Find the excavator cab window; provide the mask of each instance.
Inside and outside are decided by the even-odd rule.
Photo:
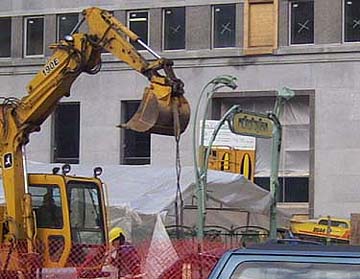
[[[29,190],[32,196],[33,209],[35,210],[36,214],[36,222],[38,228],[42,228],[61,229],[63,226],[63,217],[61,204],[61,199],[60,190],[58,186],[52,185],[45,185],[41,186],[30,186]]]
[[[70,207],[70,219],[72,242],[82,244],[101,244],[105,243],[104,224],[101,200],[100,192],[97,184],[89,182],[74,181],[70,181],[67,188],[69,205]]]

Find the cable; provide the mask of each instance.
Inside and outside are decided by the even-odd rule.
[[[178,105],[179,105],[177,96],[176,98],[175,96],[173,103],[172,104],[173,116],[174,130],[174,134],[176,145],[176,156],[175,162],[176,176],[176,187],[175,208],[175,212],[177,232],[177,237],[179,237],[179,230],[178,232],[179,225],[183,225],[183,200],[180,183],[181,171],[180,148],[180,125]],[[179,208],[178,201],[180,201],[180,215],[179,212]]]

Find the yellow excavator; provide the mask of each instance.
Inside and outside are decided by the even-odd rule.
[[[99,178],[101,168],[94,168],[94,177],[69,176],[69,165],[65,165],[60,169],[55,167],[50,174],[28,174],[26,168],[25,147],[32,132],[39,131],[41,125],[55,109],[61,98],[70,95],[71,85],[81,73],[96,74],[101,68],[101,51],[106,50],[147,78],[151,84],[145,90],[142,101],[136,113],[127,123],[119,126],[137,131],[177,137],[186,129],[190,115],[189,104],[184,97],[183,82],[175,76],[172,61],[161,57],[141,41],[139,37],[120,22],[107,11],[93,7],[82,11],[82,19],[75,27],[72,33],[59,42],[49,47],[55,51],[46,64],[29,83],[27,87],[27,95],[21,99],[1,97],[0,110],[0,147],[2,178],[6,203],[0,207],[0,278],[35,278],[45,270],[83,267],[79,277],[95,278],[100,276],[99,272],[105,253],[101,248],[106,246],[108,229],[106,211],[106,200],[103,184]],[[136,50],[131,42],[137,42],[153,55],[154,59],[148,61]],[[86,33],[78,33],[80,25],[86,21],[88,28]]]

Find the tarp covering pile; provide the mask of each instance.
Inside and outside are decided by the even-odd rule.
[[[101,178],[107,186],[107,190],[110,212],[111,226],[122,226],[133,239],[142,239],[152,237],[157,217],[161,216],[165,225],[175,225],[174,203],[176,195],[176,178],[175,167],[107,165],[103,167]],[[214,171],[208,171],[207,206],[213,208],[230,208],[234,209],[231,214],[216,210],[209,211],[207,218],[207,224],[220,224],[226,226],[239,226],[241,222],[245,222],[244,217],[239,212],[243,211],[249,213],[251,225],[257,225],[268,227],[269,217],[269,210],[271,198],[269,193],[246,179],[240,175]],[[183,217],[183,225],[190,226],[196,225],[196,190],[194,171],[194,167],[183,167],[181,171],[181,192],[184,206],[193,205],[193,209],[184,210]],[[28,162],[28,171],[32,173],[51,173],[53,166],[61,166],[57,164],[48,164]],[[70,175],[85,176],[92,176],[94,166],[73,165]],[[0,197],[3,201],[3,190],[1,186]]]

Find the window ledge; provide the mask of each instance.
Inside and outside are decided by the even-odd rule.
[[[31,58],[27,57],[25,58],[0,58],[0,66],[39,66],[39,65],[43,66],[46,62],[48,58],[49,57],[33,57]]]
[[[307,202],[277,202],[277,206],[280,208],[307,208],[309,207],[309,203]]]
[[[283,46],[274,51],[274,54],[268,55],[246,56],[243,48],[200,49],[196,50],[157,51],[159,55],[174,60],[185,60],[180,62],[176,62],[176,65],[183,67],[190,67],[198,65],[207,66],[215,66],[227,64],[230,65],[240,65],[248,63],[257,64],[270,64],[293,63],[306,63],[337,60],[335,61],[347,61],[356,59],[360,61],[360,43],[336,43],[338,44],[310,45],[301,45]],[[8,73],[10,69],[4,69],[7,67],[30,67],[26,69],[21,69],[21,72],[38,71],[38,67],[42,67],[46,62],[49,57],[34,57],[32,58],[0,58],[0,72],[4,72]],[[120,62],[117,58],[110,54],[104,53],[102,57],[103,64],[111,64]],[[141,54],[146,60],[150,60],[156,59],[150,54],[145,52]],[[111,69],[114,65],[108,65],[102,69]],[[128,67],[121,64],[120,69],[127,69]],[[204,62],[200,62],[199,59],[209,59]],[[338,54],[333,57],[327,54]],[[224,59],[228,59],[228,61],[224,63]]]
[[[275,54],[281,55],[294,54],[306,54],[329,53],[338,53],[355,52],[359,52],[360,50],[360,42],[356,42],[358,43],[341,43],[333,44],[311,45],[300,45],[282,46],[275,50]]]
[[[277,207],[281,210],[285,211],[286,213],[294,216],[295,215],[299,215],[308,216],[309,212],[309,202],[278,202],[277,205]]]
[[[170,50],[156,51],[161,57],[165,57],[171,59],[189,59],[196,58],[194,59],[203,58],[218,58],[225,57],[244,56],[243,49],[241,48],[236,48],[231,47],[227,48],[206,49],[190,50]],[[102,61],[107,62],[118,61],[118,59],[111,55],[102,55]],[[146,51],[140,54],[146,59],[152,60],[154,57]]]

